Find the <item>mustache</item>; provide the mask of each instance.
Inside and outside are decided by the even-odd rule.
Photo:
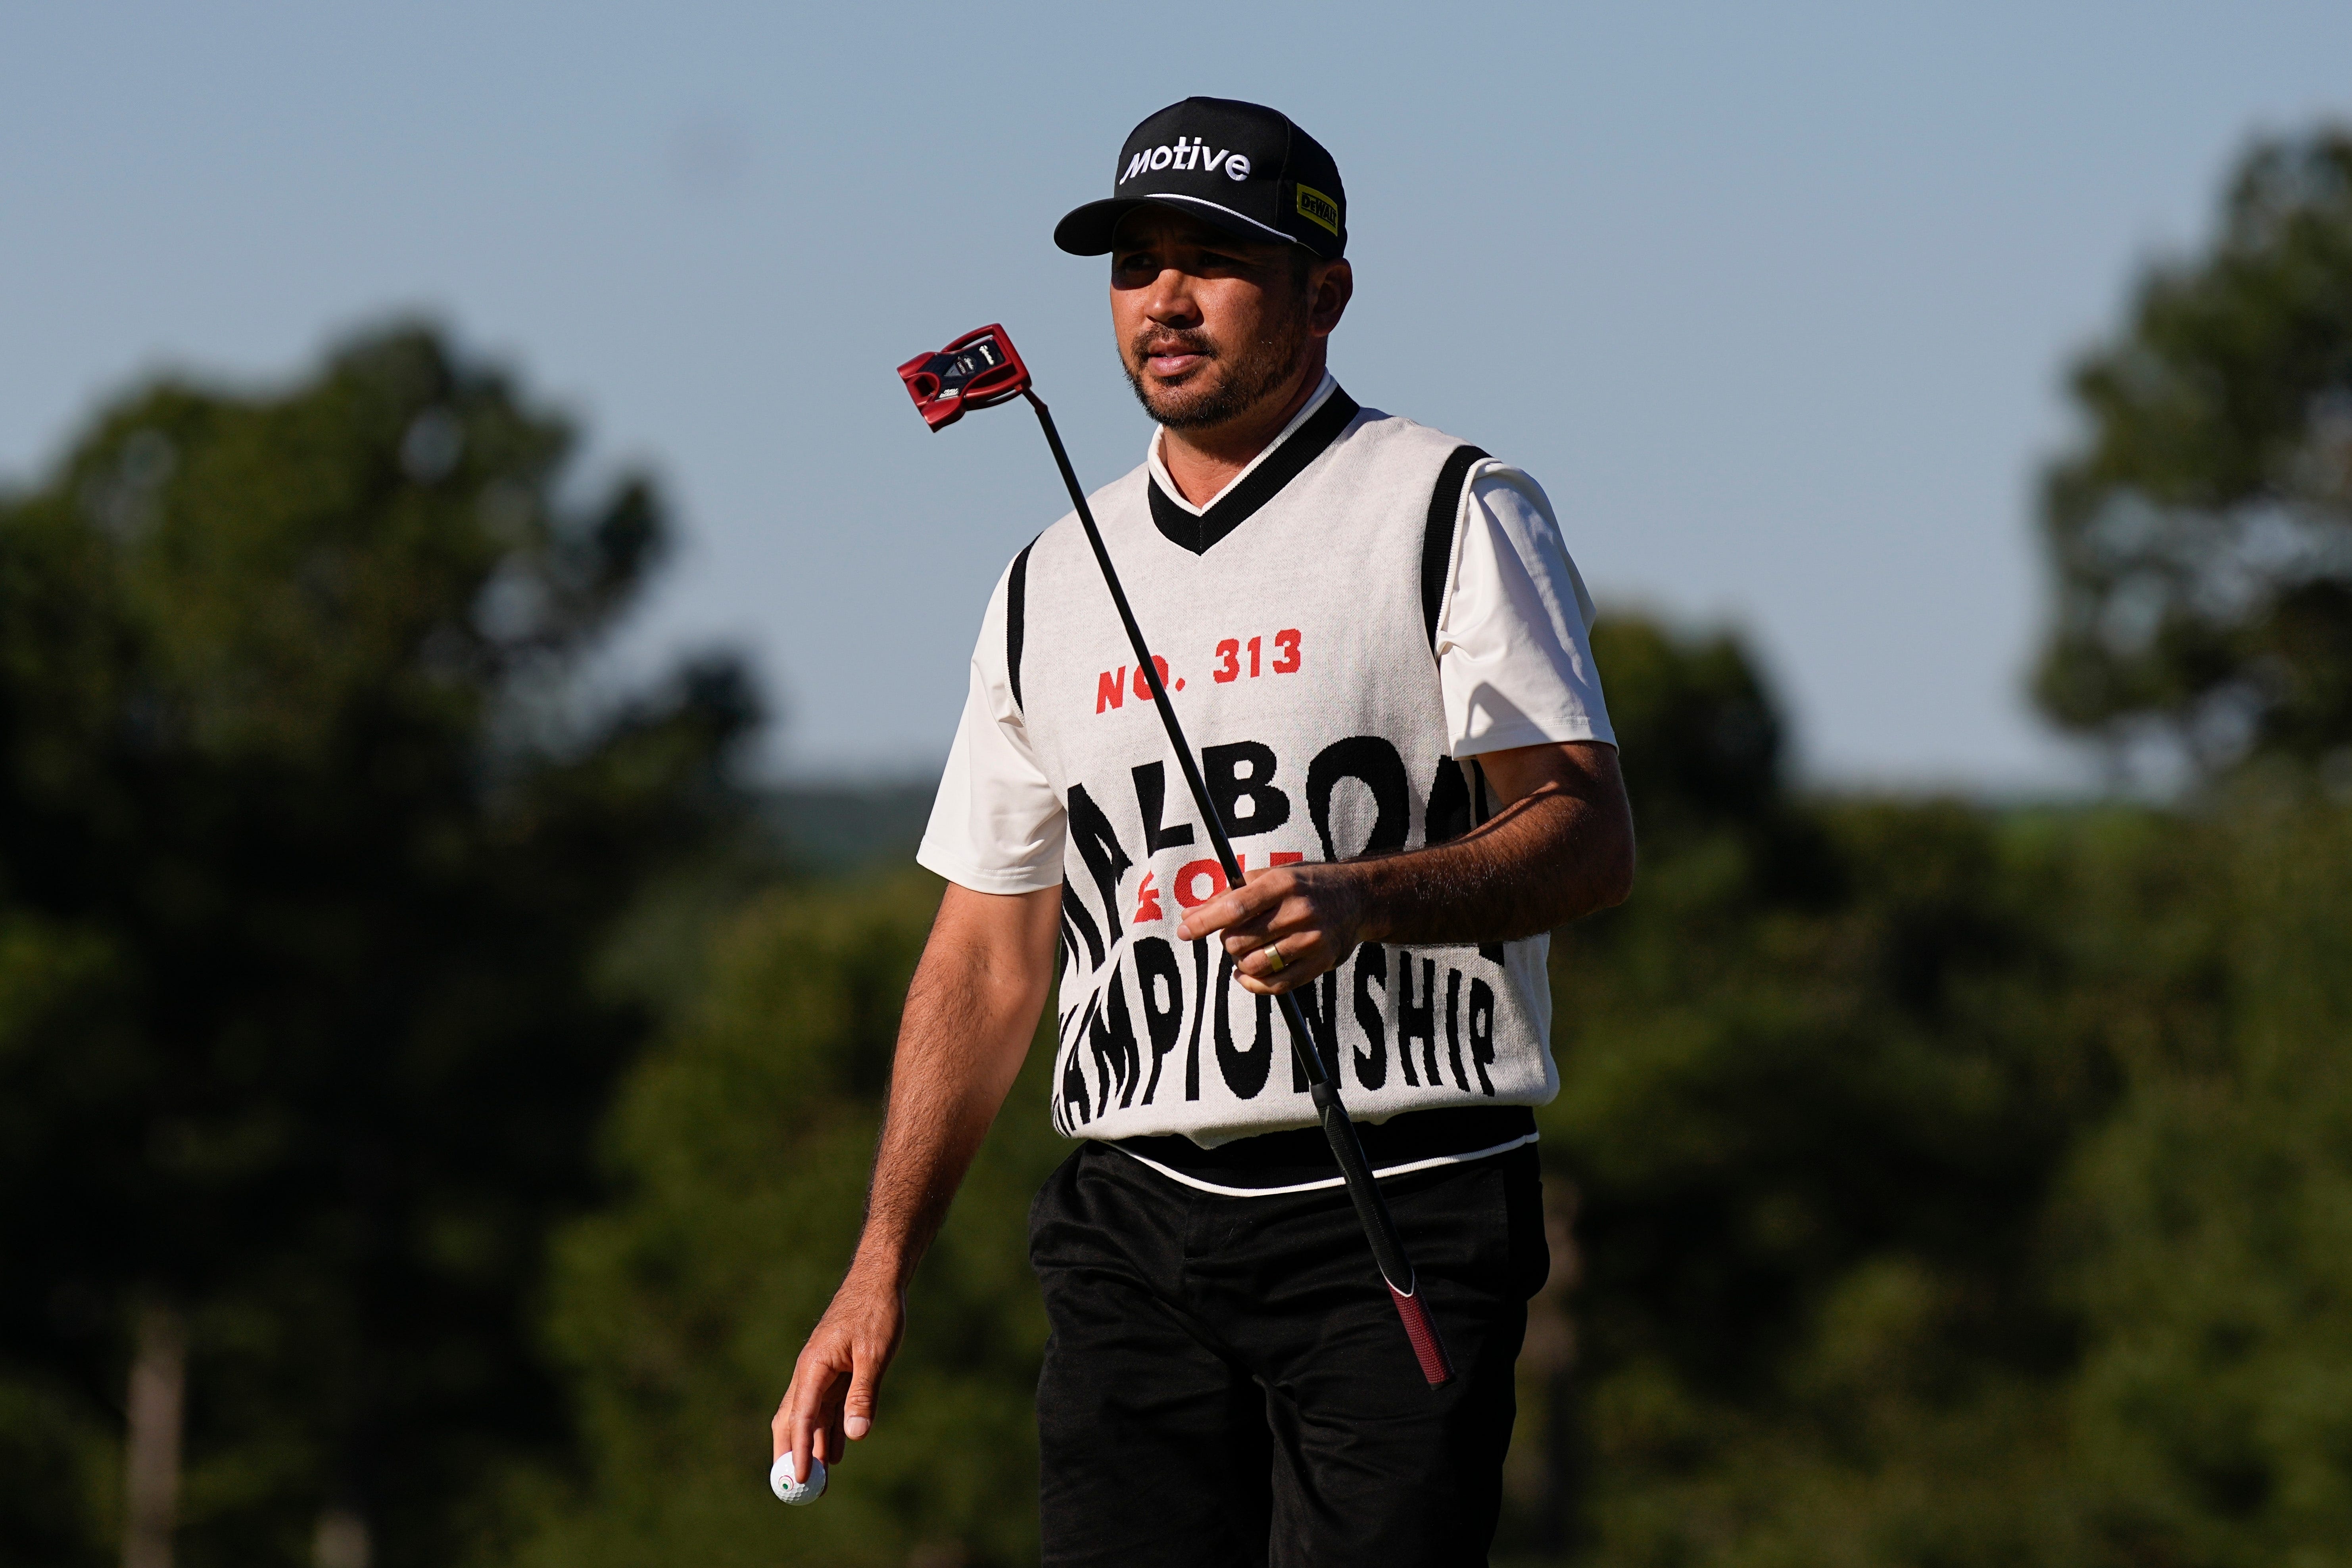
[[[1165,354],[1195,354],[1205,358],[1216,356],[1214,345],[1207,334],[1195,330],[1177,330],[1154,327],[1139,331],[1130,342],[1131,361],[1138,363],[1150,357]]]

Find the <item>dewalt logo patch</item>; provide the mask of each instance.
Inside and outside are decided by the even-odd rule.
[[[1325,194],[1299,184],[1296,188],[1297,210],[1301,216],[1323,227],[1336,237],[1339,234],[1339,210],[1337,204]]]

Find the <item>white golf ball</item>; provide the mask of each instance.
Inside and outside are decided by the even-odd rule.
[[[811,1470],[806,1479],[796,1479],[793,1472],[793,1456],[788,1452],[774,1461],[770,1477],[772,1489],[780,1500],[789,1505],[806,1505],[814,1502],[824,1494],[827,1484],[827,1468],[823,1461],[812,1456],[809,1460]]]

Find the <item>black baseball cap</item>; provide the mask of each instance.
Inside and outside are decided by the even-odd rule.
[[[1119,153],[1112,196],[1074,208],[1057,226],[1053,237],[1059,247],[1076,256],[1109,253],[1117,224],[1130,211],[1148,203],[1181,211],[1245,239],[1296,242],[1328,260],[1343,256],[1346,241],[1345,195],[1335,161],[1320,143],[1276,110],[1243,101],[1194,96],[1150,115],[1131,132]]]

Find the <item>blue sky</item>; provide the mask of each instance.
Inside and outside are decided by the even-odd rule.
[[[2020,693],[2042,602],[2032,527],[2032,476],[2070,431],[2060,380],[2068,356],[2112,325],[2137,268],[2202,239],[2220,182],[2250,136],[2352,112],[2352,5],[947,6],[118,5],[13,4],[0,18],[0,474],[30,478],[95,403],[162,365],[252,381],[290,374],[338,333],[393,312],[430,313],[586,421],[594,467],[650,463],[678,507],[686,545],[628,643],[631,662],[719,642],[750,649],[781,715],[772,761],[804,773],[929,768],[945,752],[982,600],[1004,560],[1064,504],[1031,422],[1009,416],[926,435],[890,367],[972,325],[1003,320],[1030,360],[1089,484],[1133,466],[1149,431],[1115,370],[1098,262],[1061,257],[1046,237],[1064,209],[1107,190],[1118,142],[1151,109],[1194,91],[1276,103],[1333,148],[1347,180],[1359,291],[1333,358],[1350,392],[1517,460],[1549,488],[1584,574],[1602,599],[1743,627],[1795,717],[1804,772],[1817,781],[2015,792],[2066,788],[2088,773],[2034,721]]]

